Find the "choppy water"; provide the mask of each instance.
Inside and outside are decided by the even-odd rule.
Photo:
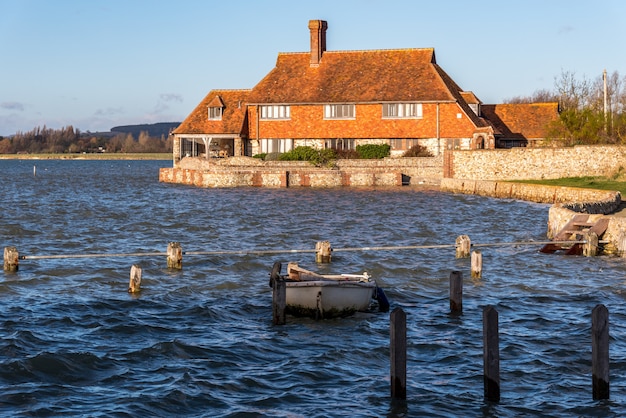
[[[185,256],[183,271],[167,271],[165,257],[130,257],[22,260],[18,272],[0,276],[0,414],[8,416],[275,416],[291,417],[360,416],[620,416],[626,414],[625,260],[605,257],[590,258],[540,254],[535,246],[482,247],[484,271],[480,282],[469,279],[469,259],[455,260],[454,249],[336,252],[331,265],[315,266],[313,254]],[[330,240],[334,248],[413,245],[453,244],[457,236],[467,233],[474,243],[545,241],[548,205],[404,189],[280,189],[200,189],[158,183],[158,169],[169,161],[0,161],[1,219],[0,244],[17,247],[21,255],[54,255],[165,252],[169,241],[180,241],[184,251],[223,251],[274,249],[312,249],[319,240]],[[286,326],[273,326],[268,272],[274,261],[298,261],[304,267],[332,272],[370,272],[385,290],[393,308],[402,307],[408,316],[408,381],[406,402],[391,401],[389,377],[389,314],[361,314],[345,319],[318,321],[288,317]],[[593,402],[591,388],[591,309],[602,302],[610,311],[611,353],[611,400]],[[501,402],[492,404],[483,400],[482,355],[482,308],[494,304],[500,314]],[[449,273],[455,269],[464,271],[464,314],[460,317],[449,316]],[[136,297],[126,293],[132,263],[143,267],[142,292]]]

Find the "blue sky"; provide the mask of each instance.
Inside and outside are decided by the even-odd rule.
[[[327,50],[356,50],[434,47],[438,64],[465,90],[472,91],[485,103],[498,103],[508,98],[529,95],[540,89],[553,89],[555,78],[565,71],[590,79],[601,76],[603,69],[626,76],[626,0],[587,1],[568,0],[480,1],[446,0],[433,1],[399,0],[392,2],[361,0],[319,0],[308,2],[261,0],[218,1],[76,0],[0,0],[0,135],[7,135],[45,125],[53,129],[71,125],[83,131],[107,131],[116,125],[182,121],[211,89],[251,88],[272,69],[279,52],[305,52],[309,50],[308,20],[321,19],[328,21]]]

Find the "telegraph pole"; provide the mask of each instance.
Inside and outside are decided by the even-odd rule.
[[[602,79],[604,82],[604,132],[608,133],[609,132],[608,127],[608,121],[606,111],[606,68],[605,68],[603,73],[602,74]]]

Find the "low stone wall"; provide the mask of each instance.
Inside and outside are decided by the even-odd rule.
[[[312,166],[309,162],[287,161],[264,161],[248,157],[234,157],[223,159],[184,158],[173,168],[161,168],[158,181],[191,185],[199,187],[331,187],[354,186],[360,187],[379,186],[395,186],[424,184],[437,186],[440,181],[443,157],[421,158],[388,158],[380,160],[339,160],[333,168],[321,168]]]
[[[607,214],[615,212],[621,204],[621,194],[616,191],[606,191],[594,189],[541,185],[496,181],[453,179],[446,178],[441,180],[440,189],[444,191],[472,194],[502,198],[518,199],[540,203],[561,203],[570,209],[579,213],[600,214]]]
[[[337,170],[317,169],[273,170],[256,170],[224,169],[211,171],[207,170],[197,170],[174,168],[161,168],[159,175],[159,181],[167,183],[175,183],[210,188],[249,187],[266,187],[273,188],[296,187],[316,187],[321,188],[351,186],[361,187],[382,186],[402,186],[404,177],[400,172],[369,171],[365,172],[346,172]]]

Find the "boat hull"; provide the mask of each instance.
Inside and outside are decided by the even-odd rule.
[[[364,282],[329,280],[307,280],[307,281],[286,282],[286,311],[291,314],[301,316],[309,316],[319,318],[325,318],[347,316],[359,311],[368,311],[376,290],[376,283],[372,281]]]

